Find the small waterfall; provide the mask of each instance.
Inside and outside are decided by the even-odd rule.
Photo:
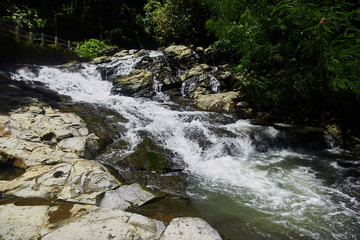
[[[162,88],[163,84],[158,80],[157,80],[156,76],[154,76],[153,81],[153,89],[155,93],[155,97],[154,98],[155,100],[159,100],[165,102],[166,102],[170,101],[170,97],[165,94],[162,92]]]
[[[169,103],[162,90],[161,82],[154,78],[153,85],[157,101],[141,98],[134,98],[111,94],[112,83],[103,80],[98,68],[103,68],[113,72],[112,76],[128,75],[141,57],[132,56],[113,58],[111,62],[96,65],[83,64],[76,71],[61,67],[38,66],[36,72],[28,68],[23,68],[12,74],[13,78],[20,81],[25,80],[39,81],[62,94],[70,96],[74,101],[99,103],[116,111],[129,121],[117,123],[126,129],[123,138],[132,148],[118,153],[120,158],[130,153],[141,141],[141,137],[145,133],[163,147],[175,153],[187,166],[186,171],[190,174],[189,185],[187,190],[192,199],[192,204],[215,226],[231,237],[247,236],[252,239],[359,239],[360,214],[359,161],[355,162],[353,167],[343,167],[350,164],[338,153],[296,150],[267,143],[287,140],[282,139],[282,132],[270,126],[260,126],[252,125],[249,120],[238,119],[229,115],[195,111],[179,106],[174,109],[169,107]],[[182,86],[183,97],[192,92],[199,79],[195,77],[190,81],[184,82]],[[211,91],[219,92],[219,81],[210,74]],[[148,55],[155,58],[161,56],[161,52],[153,52]]]
[[[210,82],[211,90],[214,92],[218,93],[220,90],[220,83],[213,75],[209,74]]]

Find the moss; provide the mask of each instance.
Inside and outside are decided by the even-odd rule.
[[[134,167],[142,170],[153,171],[154,171],[162,173],[166,172],[166,169],[169,169],[169,161],[161,154],[155,152],[142,150],[137,150],[124,159],[123,159],[122,163],[123,163],[131,167]]]

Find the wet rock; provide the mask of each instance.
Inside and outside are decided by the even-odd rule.
[[[182,198],[172,197],[166,197],[161,199],[147,204],[138,208],[130,209],[130,211],[146,216],[150,218],[159,220],[164,222],[169,223],[172,219],[180,217],[194,217],[199,216],[198,211],[192,207],[190,200]]]
[[[124,212],[120,210],[101,210],[92,212],[51,232],[43,237],[44,240],[51,239],[81,239],[90,237],[94,239],[152,239],[158,239],[165,228],[164,224],[162,222],[144,217],[140,215]]]
[[[114,189],[120,186],[122,184],[102,165],[94,161],[84,160],[79,159],[79,160],[74,161],[71,167],[71,171],[67,179],[65,186],[59,194],[58,198],[63,200],[87,204],[98,204],[100,199],[105,191]]]
[[[147,171],[138,171],[120,170],[120,173],[126,184],[138,183],[143,185],[150,190],[158,195],[167,195],[179,197],[183,198],[187,198],[188,196],[186,192],[186,183],[185,179],[187,174],[177,172],[173,173],[168,173],[160,174],[155,172]]]
[[[166,170],[171,168],[170,167],[169,160],[162,155],[158,153],[150,151],[138,150],[128,156],[121,161],[121,165],[124,165],[137,168],[138,169],[150,171],[155,171],[161,173],[168,171]]]
[[[93,205],[76,204],[71,202],[54,202],[49,208],[47,213],[47,217],[41,229],[41,234],[42,236],[47,234],[62,226],[63,225],[73,221],[91,212],[98,210],[99,208]]]
[[[170,240],[174,239],[183,240],[192,239],[213,240],[220,240],[222,239],[217,231],[214,229],[205,221],[199,218],[194,218],[185,217],[181,218],[177,218],[172,220],[159,240]]]
[[[209,65],[205,64],[200,64],[195,66],[189,70],[184,72],[184,73],[179,76],[182,81],[185,81],[187,79],[194,78],[192,77],[199,76],[205,74],[210,71],[211,71],[211,67]]]
[[[121,122],[125,122],[129,121],[118,113],[112,110],[100,105],[81,103],[66,103],[60,105],[60,111],[65,113],[68,112],[72,112],[81,117],[86,123],[86,127],[81,127],[77,129],[81,136],[85,136],[90,133],[94,133],[98,137],[97,141],[99,146],[99,150],[104,149],[106,145],[110,144],[119,139],[122,133],[127,130],[117,123]]]
[[[106,63],[111,61],[110,57],[111,58],[112,57],[106,56],[102,56],[94,58],[91,62],[93,64],[97,64]]]
[[[135,183],[136,184],[127,185],[120,187],[117,189],[106,192],[99,206],[102,208],[116,209],[125,210],[131,207],[139,207],[156,198],[156,196],[143,188],[139,184]]]
[[[129,76],[127,76],[121,77],[116,80],[115,81],[115,85],[112,91],[116,93],[119,93],[130,96],[135,96],[139,97],[141,96],[145,97],[149,97],[153,95],[152,87],[153,85],[153,78],[152,73],[148,70],[146,70],[134,69]]]
[[[6,240],[21,239],[23,240],[38,239],[40,235],[41,226],[42,226],[47,215],[48,206],[45,205],[41,206],[17,206],[13,204],[9,204],[5,205],[0,205],[0,238]]]

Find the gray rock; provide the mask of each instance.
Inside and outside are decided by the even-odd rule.
[[[62,200],[94,205],[98,203],[100,197],[105,191],[114,189],[120,186],[121,183],[102,165],[99,163],[94,161],[84,160],[79,159],[79,160],[74,161],[69,175],[66,183],[64,187],[59,195],[59,199],[63,199]]]
[[[63,140],[58,144],[58,148],[63,151],[66,152],[72,152],[76,153],[79,157],[83,157],[88,159],[91,158],[98,149],[98,144],[96,140],[97,138],[95,135],[91,134],[85,137],[83,136],[67,138]]]
[[[110,239],[150,239],[148,240],[158,239],[165,228],[164,224],[162,222],[145,217],[140,215],[124,212],[120,210],[99,210],[88,214],[53,231],[43,237],[42,240],[65,239]]]
[[[71,166],[70,164],[59,164],[54,166],[44,165],[35,166],[28,168],[24,174],[17,178],[11,181],[0,181],[0,192],[4,192],[5,194],[19,197],[28,198],[34,197],[45,198],[56,198],[58,194],[63,188],[67,180],[67,178],[70,172]]]
[[[220,240],[222,239],[217,231],[210,226],[207,222],[202,219],[198,218],[183,217],[181,218],[176,218],[172,220],[159,240],[171,240],[175,239],[180,240],[190,240],[188,239],[197,240]]]
[[[100,204],[100,207],[103,208],[116,209],[125,210],[130,207],[138,207],[155,198],[156,196],[142,188],[139,184],[135,183],[135,184],[123,186],[115,190],[107,191],[105,195]]]

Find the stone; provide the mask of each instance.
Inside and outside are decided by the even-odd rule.
[[[106,56],[99,56],[101,57],[97,57],[92,60],[91,63],[95,64],[106,63],[111,61],[110,57],[111,58],[112,57]]]
[[[192,78],[196,76],[199,76],[205,74],[211,70],[211,67],[206,64],[199,64],[201,65],[197,65],[189,70],[190,71],[187,71],[181,75],[180,74],[180,78],[183,82],[184,81],[187,79]]]
[[[38,239],[40,234],[41,227],[43,224],[47,214],[48,206],[44,205],[36,206],[17,206],[13,204],[7,204],[5,205],[0,205],[0,238],[6,240],[14,240],[21,239],[23,240]]]
[[[148,202],[156,198],[156,196],[143,188],[139,184],[135,183],[136,184],[126,185],[114,190],[108,191],[105,194],[99,206],[102,208],[116,209],[125,210],[130,207],[139,207]]]
[[[138,169],[150,171],[154,171],[162,173],[166,172],[170,167],[170,162],[165,156],[160,153],[154,152],[152,151],[138,150],[133,153],[129,155],[120,162],[120,165],[124,165],[137,168]]]
[[[140,215],[124,212],[120,210],[103,210],[95,211],[81,217],[76,220],[65,225],[57,229],[42,237],[43,240],[62,239],[89,239],[90,236],[92,239],[145,239],[159,239],[162,232],[164,231],[165,227],[163,223]]]
[[[175,239],[180,240],[196,239],[207,240],[220,240],[222,239],[217,231],[210,226],[207,222],[199,218],[182,217],[180,218],[176,218],[171,221],[162,235],[160,240],[171,240]]]
[[[72,163],[71,171],[69,175],[66,183],[59,195],[59,199],[69,201],[80,203],[89,204],[95,205],[99,203],[100,198],[105,191],[114,189],[120,186],[121,184],[103,165],[97,162],[88,160],[78,159]]]
[[[69,202],[55,202],[49,207],[47,217],[41,230],[41,235],[45,235],[57,228],[61,227],[63,225],[73,221],[89,213],[99,209],[99,208],[93,205],[76,204]]]
[[[204,95],[199,95],[195,97],[195,101],[194,102],[196,107],[202,110],[220,112],[230,112],[234,110],[236,106],[237,101],[235,100],[239,97],[239,93],[234,91],[229,91],[231,92],[219,93]]]
[[[57,147],[61,150],[65,152],[72,152],[76,153],[79,157],[87,158],[88,159],[92,157],[96,152],[98,149],[98,144],[96,140],[97,139],[95,135],[94,134],[90,134],[90,135],[83,137],[83,136],[67,138],[63,140],[59,143]]]
[[[3,192],[7,195],[20,197],[27,198],[32,198],[36,197],[43,198],[56,198],[58,194],[64,187],[71,169],[71,164],[59,164],[54,166],[44,165],[35,166],[28,168],[24,174],[17,178],[11,181],[0,181],[0,192]]]
[[[80,117],[73,113],[60,113],[60,117],[61,117],[65,124],[68,124],[72,126],[76,126],[83,125],[84,123],[84,122]]]
[[[138,69],[136,69],[132,71],[130,75],[118,78],[115,82],[115,86],[113,89],[113,91],[132,96],[132,95],[136,94],[140,96],[141,94],[150,95],[151,95],[153,83],[153,78],[152,73],[148,70]],[[140,93],[140,91],[145,89],[147,90],[142,93]]]
[[[171,46],[170,46],[165,49],[164,50],[165,53],[170,54],[175,54],[178,59],[189,57],[193,54],[191,49],[183,45],[173,45]]]

